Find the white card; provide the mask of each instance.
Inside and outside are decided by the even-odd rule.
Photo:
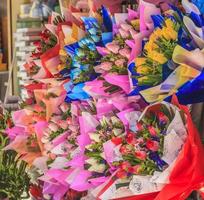
[[[176,159],[169,167],[162,172],[155,171],[151,179],[150,180],[151,182],[161,184],[168,184],[169,182],[169,177],[173,169],[173,168],[175,165]]]
[[[183,141],[177,134],[174,130],[173,128],[169,134],[165,136],[164,141],[164,146],[162,160],[163,160],[169,164],[170,165],[178,156],[178,155],[180,152],[184,143]]]
[[[170,133],[174,128],[174,130],[180,138],[184,141],[185,141],[187,134],[187,132],[182,119],[180,114],[178,110],[176,110],[175,113],[174,119],[172,121],[169,125],[168,129],[167,130],[167,134],[171,134]]]
[[[150,182],[150,181],[152,177],[153,176],[142,176],[136,175],[135,177],[134,175],[130,183],[129,187],[131,191],[132,191],[134,195],[144,194],[160,191],[162,189],[164,185],[163,184],[159,184]]]

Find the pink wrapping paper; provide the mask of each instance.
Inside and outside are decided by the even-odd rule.
[[[108,74],[104,76],[104,78],[108,83],[121,87],[126,94],[129,94],[130,90],[129,77],[126,75],[118,75],[112,74]]]

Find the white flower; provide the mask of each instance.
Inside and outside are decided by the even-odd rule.
[[[100,121],[100,122],[102,126],[106,126],[109,122],[109,120],[105,117],[103,116],[101,120]]]
[[[97,160],[94,158],[90,158],[85,161],[87,164],[93,165],[96,165],[97,164]]]
[[[120,122],[120,121],[116,116],[112,116],[111,119],[112,123],[115,124]]]
[[[105,171],[106,167],[106,165],[104,164],[100,164],[96,163],[96,164],[91,166],[88,170],[91,171],[95,172],[102,173]]]
[[[88,144],[90,145],[86,145],[85,148],[87,149],[91,149],[92,144]]]
[[[92,133],[88,136],[90,136],[90,139],[95,141],[96,142],[100,142],[100,135],[95,133]]]
[[[117,136],[121,135],[122,131],[121,129],[114,128],[113,131],[114,135]]]

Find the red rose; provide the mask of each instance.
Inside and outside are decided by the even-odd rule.
[[[142,124],[138,122],[136,125],[136,127],[137,131],[141,131],[143,128]]]
[[[121,169],[125,171],[129,172],[129,171],[131,167],[130,163],[128,161],[124,161],[121,165]]]
[[[158,111],[157,116],[159,120],[159,121],[167,123],[168,119],[166,115],[164,113],[160,112],[159,113]]]
[[[158,151],[159,147],[159,143],[156,141],[150,140],[150,139],[146,141],[146,146],[149,150],[154,151]]]
[[[123,179],[127,177],[127,172],[123,171],[125,170],[119,169],[116,174],[117,177],[121,179]]]
[[[141,160],[145,160],[147,157],[147,155],[145,151],[139,151],[135,152],[135,157]]]
[[[149,132],[152,136],[156,136],[157,134],[156,130],[153,126],[149,126],[148,128]]]
[[[122,142],[122,138],[118,137],[115,137],[111,139],[112,143],[114,143],[116,146],[121,144]]]
[[[130,145],[124,145],[120,147],[120,150],[121,154],[125,155],[123,154],[127,154],[131,153],[132,149]]]
[[[141,170],[141,166],[140,165],[136,165],[132,167],[132,173],[135,174],[139,174],[140,170]]]
[[[133,133],[129,132],[126,137],[126,140],[128,144],[135,144],[136,141]]]

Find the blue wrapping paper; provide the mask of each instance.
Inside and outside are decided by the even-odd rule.
[[[64,85],[65,90],[67,91],[67,95],[65,99],[65,102],[69,103],[73,101],[82,100],[86,100],[90,98],[90,97],[83,89],[85,85],[84,83],[80,83],[76,85],[73,85],[73,84],[71,81],[65,84]]]
[[[176,94],[180,103],[184,105],[197,103],[204,102],[204,70],[203,70],[200,75],[191,81],[190,81],[185,84],[180,88],[179,88],[177,93]],[[169,102],[171,101],[171,97],[169,97],[164,100]]]
[[[103,22],[107,32],[112,32],[113,30],[113,23],[110,15],[107,10],[104,6],[102,6],[102,10]]]

